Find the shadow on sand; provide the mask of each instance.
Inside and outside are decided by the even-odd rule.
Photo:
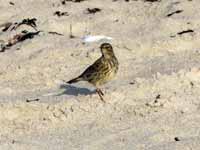
[[[96,93],[95,90],[90,90],[86,88],[74,87],[76,86],[66,84],[62,84],[61,86],[60,84],[60,89],[64,89],[64,91],[56,96],[67,95],[75,95],[73,96],[82,95],[90,95]]]

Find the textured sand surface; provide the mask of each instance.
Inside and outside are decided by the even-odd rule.
[[[0,150],[84,150],[133,150],[200,150],[200,144],[200,18],[200,0],[162,0],[154,2],[148,2],[144,0],[131,0],[127,2],[123,0],[87,0],[79,2],[66,1],[63,5],[61,0],[14,0],[10,1],[0,0],[0,25],[7,22],[18,22],[28,18],[36,18],[37,29],[43,31],[39,35],[16,44],[0,54]],[[99,45],[103,42],[83,43],[82,38],[87,35],[104,35],[114,38],[111,42],[120,64],[120,69],[115,79],[102,87],[107,103],[103,104],[94,92],[94,88],[84,81],[73,85],[64,84],[63,80],[68,80],[80,74],[83,70],[100,56]],[[0,26],[0,44],[4,43],[14,36],[24,30],[32,32],[34,28],[24,25],[15,30],[3,32]],[[87,8],[98,8],[102,10],[93,14],[88,13]],[[67,15],[61,16],[54,15],[55,11],[67,12]],[[70,23],[72,27],[72,32],[75,38],[70,38]],[[28,103],[26,99],[38,99],[40,100]],[[56,32],[64,35],[51,34],[47,32]]]

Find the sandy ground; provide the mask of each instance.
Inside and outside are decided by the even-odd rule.
[[[87,0],[79,2],[52,0],[0,0],[0,25],[9,22],[18,22],[28,18],[36,18],[37,29],[43,31],[39,35],[12,46],[0,53],[0,150],[100,150],[192,150],[200,150],[200,45],[200,0],[163,0],[155,2],[148,2],[144,0],[129,0],[129,2],[122,0]],[[101,102],[99,98],[94,92],[94,88],[84,81],[73,85],[64,84],[63,80],[68,80],[80,74],[83,70],[100,56],[99,45],[103,42],[83,43],[82,37],[87,35],[105,35],[114,38],[111,42],[120,64],[120,68],[117,77],[102,88],[105,93],[106,104]],[[0,43],[3,44],[15,35],[24,30],[35,31],[31,27],[24,25],[14,30],[1,31],[4,27],[0,27]],[[88,13],[87,8],[98,8],[101,10],[93,14]],[[54,15],[55,11],[68,12],[61,16]],[[72,27],[72,33],[76,38],[70,38],[70,23]],[[26,102],[27,99],[37,99],[40,101]],[[64,35],[50,34],[47,32],[56,32]]]

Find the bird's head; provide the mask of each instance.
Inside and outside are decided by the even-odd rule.
[[[100,47],[102,55],[106,58],[110,58],[114,56],[113,48],[112,48],[111,44],[107,43],[103,43],[103,45],[102,43]]]

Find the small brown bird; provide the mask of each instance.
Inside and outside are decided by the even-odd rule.
[[[117,58],[116,58],[112,47],[111,44],[107,43],[103,43],[100,47],[102,55],[99,59],[98,59],[91,65],[79,76],[67,82],[68,83],[70,84],[73,83],[80,81],[87,81],[96,87],[96,91],[100,97],[100,99],[104,102],[103,96],[104,94],[99,87],[100,86],[106,83],[113,78],[116,74],[117,73],[119,64]]]

